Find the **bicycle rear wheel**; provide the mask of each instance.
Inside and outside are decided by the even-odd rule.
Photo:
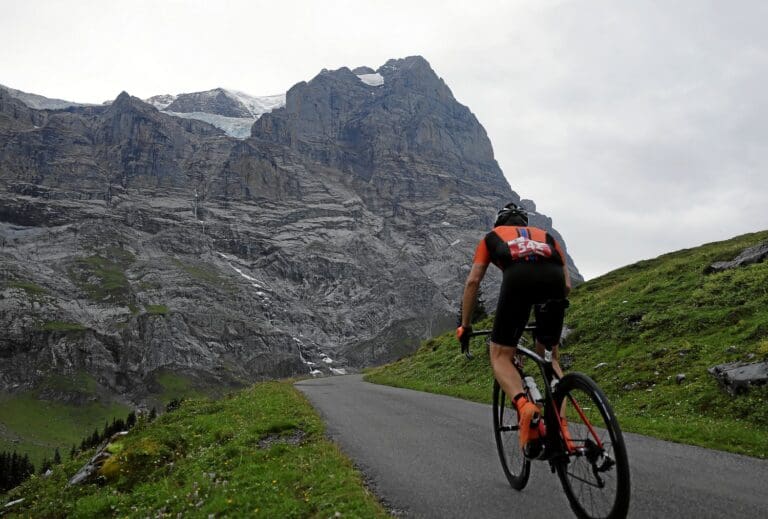
[[[559,382],[555,396],[555,403],[567,420],[567,428],[570,441],[564,439],[569,456],[557,465],[557,471],[571,507],[578,517],[591,519],[604,518],[622,518],[627,516],[630,496],[630,475],[627,454],[621,430],[606,397],[592,379],[582,373],[569,373]]]
[[[494,381],[493,398],[493,415],[494,433],[502,468],[511,486],[517,490],[522,490],[527,484],[530,473],[530,461],[524,457],[523,452],[519,444],[518,425],[518,415],[515,405],[507,396],[496,380]]]

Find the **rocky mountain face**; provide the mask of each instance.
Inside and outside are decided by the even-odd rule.
[[[262,96],[258,97],[236,91],[217,88],[209,91],[171,95],[157,95],[145,100],[163,112],[178,117],[195,119],[207,122],[223,130],[227,134],[236,138],[243,139],[250,136],[253,123],[263,114],[285,105],[285,95]]]
[[[218,88],[211,91],[188,94],[183,94],[176,97],[170,104],[165,107],[165,110],[172,112],[203,112],[216,114],[228,117],[251,117],[252,115],[246,106],[238,99],[223,89]]]
[[[38,110],[0,88],[0,327],[0,392],[32,390],[53,376],[85,374],[104,392],[138,402],[157,389],[159,375],[169,372],[218,385],[306,373],[338,373],[368,364],[391,360],[411,350],[418,340],[453,325],[473,248],[502,203],[519,200],[502,175],[483,127],[420,56],[390,61],[378,69],[329,70],[288,90],[284,106],[259,116],[246,139],[237,139],[203,121],[172,116],[124,92],[109,105]],[[211,110],[224,117],[243,112],[228,96],[216,94],[202,104],[199,97],[167,99],[166,110]],[[549,218],[536,214],[532,223],[552,229]],[[62,391],[56,399],[77,399],[77,392]],[[485,299],[494,300],[496,286],[488,286]]]

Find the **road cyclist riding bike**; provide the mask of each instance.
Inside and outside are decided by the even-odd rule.
[[[463,350],[470,359],[469,344],[471,336],[490,333],[490,359],[495,379],[493,398],[494,432],[503,469],[512,487],[520,491],[527,484],[531,459],[548,460],[553,472],[557,472],[572,508],[580,518],[612,518],[627,517],[630,490],[628,461],[621,431],[606,398],[596,383],[584,374],[574,373],[564,376],[558,360],[558,347],[571,286],[566,264],[566,257],[559,243],[545,230],[528,226],[528,213],[513,202],[499,210],[493,229],[478,244],[463,295],[461,323],[456,332]],[[491,262],[503,271],[502,282],[492,331],[473,332],[470,322],[480,284]],[[544,396],[523,369],[523,360],[526,356],[538,365],[543,382]],[[518,345],[525,330],[533,332],[537,352]],[[535,315],[535,323],[527,323],[532,309]]]
[[[490,344],[490,358],[494,376],[507,395],[511,395],[520,415],[520,441],[522,449],[531,448],[538,436],[538,428],[529,426],[539,422],[539,408],[525,396],[520,375],[513,365],[517,345],[522,335],[533,306],[536,314],[537,332],[537,349],[542,353],[545,346],[553,346],[553,367],[559,376],[563,375],[558,360],[557,345],[559,341],[564,317],[565,304],[550,305],[546,311],[536,303],[551,301],[564,301],[571,289],[565,254],[559,243],[548,232],[535,227],[528,227],[528,213],[512,202],[499,211],[493,229],[479,242],[463,294],[461,326],[457,330],[457,337],[465,351],[472,333],[470,322],[480,284],[491,262],[504,272]]]

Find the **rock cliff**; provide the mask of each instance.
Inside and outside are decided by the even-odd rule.
[[[0,88],[0,274],[0,391],[30,390],[56,374],[88,373],[103,391],[140,401],[151,392],[159,373],[171,371],[220,385],[310,372],[331,373],[393,359],[411,350],[418,340],[453,325],[463,282],[474,246],[502,203],[521,200],[502,176],[484,128],[420,56],[390,61],[380,68],[326,71],[289,89],[284,106],[260,116],[245,139],[235,139],[206,122],[169,115],[125,92],[105,106],[72,106],[56,110],[37,110]],[[208,105],[178,105],[176,109],[225,110],[216,98]],[[549,218],[535,214],[535,223],[551,228]],[[493,301],[496,288],[488,288],[486,298]]]

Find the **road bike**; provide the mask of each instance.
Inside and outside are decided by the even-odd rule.
[[[531,460],[548,461],[552,473],[557,473],[572,509],[578,517],[590,519],[627,517],[630,497],[630,475],[628,458],[620,426],[604,393],[590,377],[582,373],[571,372],[560,378],[554,370],[552,363],[552,347],[545,348],[542,356],[519,344],[514,364],[520,374],[526,397],[542,409],[542,419],[539,423],[540,440],[524,450],[519,444],[518,412],[515,405],[495,380],[493,391],[493,424],[496,443],[503,470],[511,486],[518,491],[526,487],[530,474]],[[527,375],[524,370],[524,358],[530,359],[538,365],[540,376]],[[535,323],[529,323],[524,329],[535,337]],[[478,330],[472,336],[489,335],[491,330]],[[542,380],[543,394],[539,391],[535,378]],[[468,358],[473,358],[468,348],[465,352]]]

